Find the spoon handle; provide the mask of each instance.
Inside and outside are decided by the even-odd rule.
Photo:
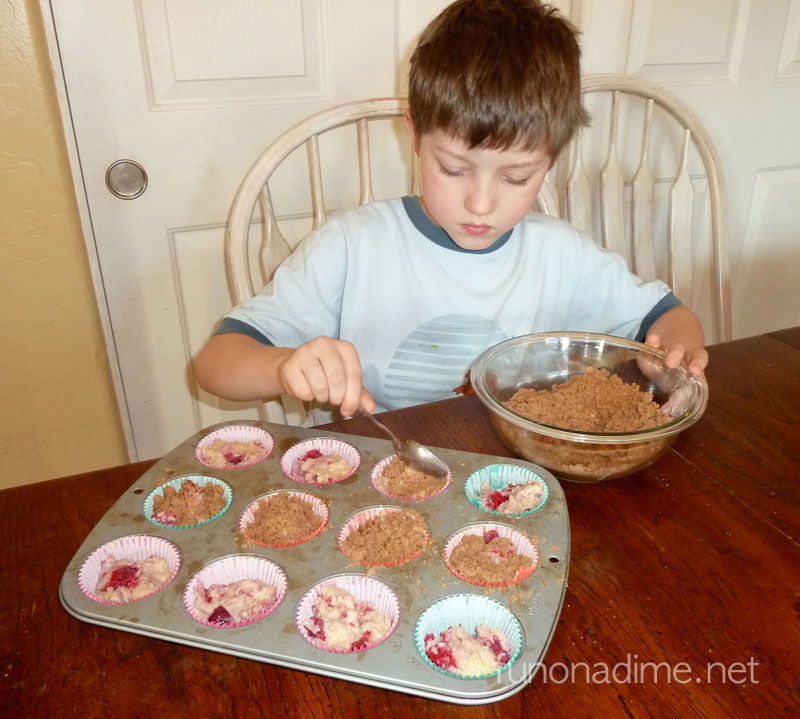
[[[399,445],[399,441],[392,431],[384,424],[374,417],[374,415],[368,412],[359,406],[356,410],[355,414],[359,416],[368,418],[370,420],[390,437],[396,448]]]

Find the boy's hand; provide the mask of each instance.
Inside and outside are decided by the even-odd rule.
[[[362,384],[362,373],[360,359],[354,346],[347,341],[320,336],[302,345],[292,352],[281,364],[279,370],[279,378],[286,392],[303,401],[315,401],[339,406],[343,416],[351,416],[359,405],[369,412],[374,411],[375,403]]]
[[[660,335],[655,333],[651,333],[646,336],[645,343],[649,346],[665,351],[665,364],[671,368],[677,367],[684,360],[690,373],[696,375],[701,375],[708,364],[708,354],[706,350],[702,348],[687,352],[685,346],[679,342],[674,342],[665,346],[662,345],[662,339]]]

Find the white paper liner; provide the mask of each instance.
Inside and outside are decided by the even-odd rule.
[[[355,574],[342,574],[329,577],[317,583],[306,592],[298,603],[295,614],[296,625],[302,637],[312,645],[327,652],[344,654],[365,651],[379,645],[391,635],[399,623],[400,615],[400,605],[396,594],[383,582],[373,577]],[[334,585],[352,595],[356,601],[369,603],[373,609],[386,615],[390,622],[390,628],[386,635],[363,649],[353,650],[348,649],[344,650],[332,648],[320,640],[310,636],[303,623],[313,615],[313,605],[325,585]]]
[[[267,458],[272,451],[274,444],[272,435],[260,427],[248,425],[230,425],[213,431],[201,438],[195,448],[195,455],[199,462],[208,467],[224,470],[231,469],[239,469],[257,464]],[[266,452],[263,456],[254,461],[219,467],[210,464],[202,457],[201,450],[212,445],[217,440],[222,440],[226,442],[255,442],[260,444]]]
[[[545,480],[533,471],[527,468],[511,464],[492,464],[481,468],[472,473],[465,482],[465,493],[470,502],[477,508],[489,514],[505,517],[519,517],[529,515],[541,509],[546,503],[549,497],[549,486]],[[488,481],[493,490],[501,490],[510,484],[515,485],[521,485],[536,483],[542,487],[543,493],[537,506],[524,512],[515,513],[503,512],[486,508],[480,498],[480,490],[484,481]]]
[[[219,558],[206,565],[194,574],[186,585],[183,596],[184,605],[193,619],[206,626],[223,629],[242,627],[264,619],[278,607],[285,597],[288,585],[287,576],[280,566],[266,558],[251,554],[239,554]],[[257,580],[276,587],[276,599],[259,613],[245,621],[225,625],[211,624],[195,612],[194,603],[199,585],[207,587],[218,584],[225,585],[248,579]]]
[[[453,480],[453,473],[450,467],[445,464],[447,468],[447,475],[441,488],[433,493],[427,495],[416,497],[411,497],[391,494],[385,489],[381,480],[381,475],[392,460],[397,455],[393,453],[385,457],[375,464],[371,473],[371,482],[374,488],[383,495],[393,499],[409,501],[423,501],[439,495],[449,488]]]
[[[416,511],[394,506],[376,506],[361,510],[355,514],[350,516],[341,527],[337,536],[337,542],[340,549],[346,556],[348,556],[342,547],[343,543],[349,535],[354,530],[363,523],[380,516],[384,514],[406,511]],[[426,541],[423,547],[417,552],[407,557],[392,563],[386,564],[379,564],[364,562],[359,562],[364,566],[382,566],[386,567],[399,565],[410,561],[421,555],[429,543],[431,538],[430,531],[422,518],[426,537]]]
[[[294,445],[282,455],[280,463],[283,473],[291,480],[299,483],[319,486],[323,486],[340,482],[352,476],[359,468],[361,461],[361,456],[358,450],[349,443],[334,438],[320,437],[302,441]],[[353,469],[349,474],[343,477],[334,479],[330,482],[309,482],[303,476],[292,471],[295,461],[302,458],[311,450],[319,450],[324,456],[339,455],[350,464]]]
[[[448,676],[464,679],[482,679],[498,675],[510,667],[520,655],[525,643],[523,630],[520,622],[512,612],[498,601],[482,595],[465,594],[447,596],[437,601],[424,610],[416,622],[414,633],[414,641],[420,655],[428,666]],[[428,659],[425,653],[425,635],[431,634],[438,638],[442,632],[460,623],[467,632],[474,635],[478,624],[484,624],[493,629],[503,631],[510,644],[510,658],[508,662],[493,673],[481,675],[460,675],[442,669]]]
[[[145,516],[152,524],[165,529],[189,529],[203,526],[217,519],[225,513],[230,506],[233,496],[232,488],[228,483],[218,478],[205,475],[182,475],[166,482],[150,492],[144,501],[143,508]],[[162,523],[153,517],[153,501],[156,496],[163,496],[164,487],[172,486],[176,492],[180,492],[184,480],[190,480],[200,487],[210,483],[222,486],[225,500],[225,505],[216,515],[204,521],[185,525],[174,525]]]
[[[239,531],[248,541],[263,547],[280,548],[292,546],[307,542],[325,529],[329,518],[329,507],[324,501],[312,494],[297,490],[277,490],[259,496],[249,504],[241,514],[238,525]],[[320,526],[311,534],[301,539],[289,543],[267,544],[250,537],[246,531],[249,524],[253,522],[260,502],[264,500],[268,501],[280,494],[285,494],[298,497],[310,504],[313,511],[321,520]]]
[[[487,522],[472,524],[461,528],[454,532],[446,541],[442,554],[446,565],[453,574],[464,581],[477,586],[507,586],[515,584],[530,576],[538,566],[540,557],[536,545],[522,532],[512,527],[498,523]],[[458,572],[450,563],[450,558],[454,550],[465,536],[472,535],[483,537],[486,531],[495,530],[499,536],[509,539],[519,554],[529,557],[532,561],[531,567],[519,570],[514,578],[508,582],[482,582],[466,576]]]
[[[95,602],[106,604],[125,604],[141,600],[160,592],[173,581],[181,566],[181,555],[177,546],[169,540],[157,536],[137,534],[123,537],[110,541],[93,551],[81,564],[78,574],[78,583],[84,594]],[[109,600],[95,593],[96,587],[101,574],[101,565],[105,559],[112,557],[116,560],[125,559],[140,562],[154,555],[166,559],[170,574],[166,582],[153,592],[145,596],[125,601],[119,600]]]

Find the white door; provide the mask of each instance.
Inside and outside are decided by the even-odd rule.
[[[733,296],[733,336],[742,337],[800,324],[800,112],[800,0],[582,0],[573,3],[574,16],[582,31],[583,73],[621,73],[638,75],[664,85],[687,104],[708,129],[721,158],[727,190],[729,225],[729,250]]]
[[[257,415],[252,407],[221,402],[197,390],[189,372],[189,360],[205,342],[218,319],[230,305],[223,268],[222,239],[227,210],[238,183],[257,154],[282,130],[319,109],[352,99],[403,94],[408,55],[418,31],[448,0],[80,0],[40,0],[60,77],[64,111],[90,253],[132,459],[159,456],[202,427],[223,420]],[[703,119],[717,140],[730,190],[731,248],[735,298],[734,331],[740,336],[800,322],[800,294],[795,285],[800,203],[786,201],[800,190],[800,97],[800,0],[564,0],[555,3],[582,28],[585,72],[629,72],[665,83]],[[143,168],[148,186],[136,199],[120,199],[106,187],[106,170],[119,160],[131,160]],[[138,167],[130,163],[116,166],[117,192],[135,194]],[[780,260],[769,265],[758,262],[764,256]]]
[[[128,429],[131,458],[157,457],[202,427],[229,418],[257,417],[252,405],[222,402],[198,390],[190,375],[189,360],[206,341],[219,317],[230,307],[222,255],[223,230],[231,199],[246,170],[271,139],[295,122],[322,108],[352,99],[395,95],[398,69],[417,30],[445,3],[405,4],[400,10],[392,0],[235,0],[227,4],[209,0],[60,0],[51,4],[41,0],[46,22],[51,20],[64,81],[85,202],[101,304],[105,303],[112,365],[118,364],[118,395]],[[123,197],[135,195],[145,173],[146,189],[133,199],[121,199],[107,187],[106,170],[119,160],[108,181]]]

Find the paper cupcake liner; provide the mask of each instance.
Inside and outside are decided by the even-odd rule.
[[[184,605],[190,615],[199,623],[217,629],[230,629],[249,625],[262,620],[274,611],[284,599],[288,585],[286,574],[280,566],[266,558],[250,554],[238,554],[219,558],[206,565],[194,574],[186,585],[183,596]],[[210,623],[199,615],[193,607],[200,586],[226,585],[246,579],[257,580],[276,587],[276,595],[274,601],[248,620],[225,625]]]
[[[267,458],[273,449],[274,443],[272,435],[260,427],[249,425],[229,425],[211,432],[200,439],[195,448],[195,455],[199,462],[206,466],[216,470],[239,469],[251,466],[260,462]],[[212,445],[217,440],[222,440],[226,442],[251,442],[259,444],[266,452],[263,456],[253,461],[219,467],[211,464],[203,458],[201,450]]]
[[[524,634],[521,623],[511,611],[498,601],[482,595],[460,594],[447,596],[433,603],[422,612],[415,625],[414,639],[418,652],[428,666],[447,676],[463,679],[483,679],[498,675],[512,666],[519,656],[525,644]],[[493,629],[503,631],[510,644],[510,660],[495,672],[481,675],[463,675],[444,670],[431,661],[425,654],[425,636],[429,634],[439,637],[442,632],[460,623],[468,633],[475,634],[476,628],[479,624],[484,624]]]
[[[411,497],[391,494],[383,488],[380,476],[392,460],[397,455],[393,453],[382,459],[374,465],[371,474],[371,482],[373,487],[383,495],[392,499],[410,501],[423,501],[432,498],[441,494],[452,484],[453,478],[453,472],[447,464],[447,476],[442,487],[433,493],[419,497]]]
[[[373,577],[355,574],[340,574],[325,579],[312,586],[303,596],[296,606],[295,619],[297,628],[303,638],[314,646],[328,652],[340,654],[356,653],[374,648],[390,637],[399,623],[400,615],[400,605],[396,594],[383,582]],[[338,649],[328,646],[325,642],[309,635],[308,631],[302,624],[313,616],[313,605],[325,585],[334,585],[348,592],[358,601],[370,604],[373,609],[386,615],[390,622],[390,628],[384,637],[362,649]]]
[[[161,528],[182,530],[203,526],[219,518],[230,506],[233,496],[233,491],[229,484],[218,478],[204,475],[184,475],[168,481],[151,491],[144,501],[143,510],[146,518],[153,524]],[[225,503],[224,507],[215,515],[201,522],[183,525],[175,525],[162,523],[153,516],[153,501],[156,496],[163,496],[163,491],[168,486],[174,488],[176,492],[180,491],[183,481],[187,479],[202,487],[208,484],[216,484],[223,488]]]
[[[307,492],[291,490],[277,490],[265,494],[258,497],[245,508],[240,517],[238,525],[239,531],[248,541],[263,547],[282,548],[293,546],[307,542],[322,532],[328,523],[329,515],[329,509],[327,504],[319,498]],[[321,520],[319,527],[309,535],[294,541],[281,543],[269,544],[257,540],[247,535],[247,527],[254,521],[259,503],[263,500],[270,501],[279,494],[283,494],[298,497],[310,504],[313,511]]]
[[[549,497],[549,487],[546,481],[532,470],[514,464],[492,464],[477,470],[468,477],[465,483],[465,493],[471,504],[482,511],[494,515],[504,517],[520,517],[529,515],[541,509],[546,503]],[[500,490],[509,485],[523,485],[533,483],[539,484],[543,489],[543,493],[537,506],[524,512],[512,513],[488,509],[483,504],[480,498],[480,490],[484,481],[488,481],[493,490]]]
[[[358,450],[350,444],[341,440],[325,437],[320,437],[302,441],[294,445],[282,455],[280,463],[283,473],[291,480],[299,483],[319,486],[323,486],[340,482],[352,476],[359,468],[361,461],[361,456]],[[352,466],[352,471],[345,476],[322,483],[306,480],[296,469],[295,464],[305,456],[308,452],[316,449],[324,456],[339,455]]]
[[[147,598],[163,590],[173,581],[181,566],[181,555],[177,546],[169,540],[157,536],[137,534],[125,536],[105,543],[86,557],[79,568],[78,581],[80,588],[89,599],[102,604],[127,604]],[[110,557],[119,560],[125,559],[140,562],[154,555],[166,559],[170,574],[168,578],[159,588],[144,596],[127,600],[109,600],[95,593],[96,587],[101,574],[102,561]]]
[[[539,552],[534,543],[520,531],[512,527],[498,523],[488,523],[475,523],[461,528],[455,532],[447,539],[442,553],[445,563],[452,574],[465,582],[478,586],[493,587],[509,586],[518,583],[531,575],[539,565]],[[472,535],[483,537],[485,531],[495,530],[499,536],[510,539],[518,554],[526,556],[532,560],[532,564],[517,571],[513,579],[506,582],[484,582],[464,575],[451,565],[450,559],[454,550],[465,536]]]
[[[337,536],[337,542],[341,551],[350,558],[343,547],[343,543],[350,533],[355,530],[362,524],[381,515],[405,511],[415,511],[393,506],[375,506],[360,511],[349,517],[341,527]],[[425,532],[425,543],[419,550],[406,557],[394,562],[386,563],[376,563],[363,561],[359,562],[352,561],[363,566],[372,567],[393,567],[409,562],[421,555],[430,542],[431,534],[423,520],[423,525]]]

